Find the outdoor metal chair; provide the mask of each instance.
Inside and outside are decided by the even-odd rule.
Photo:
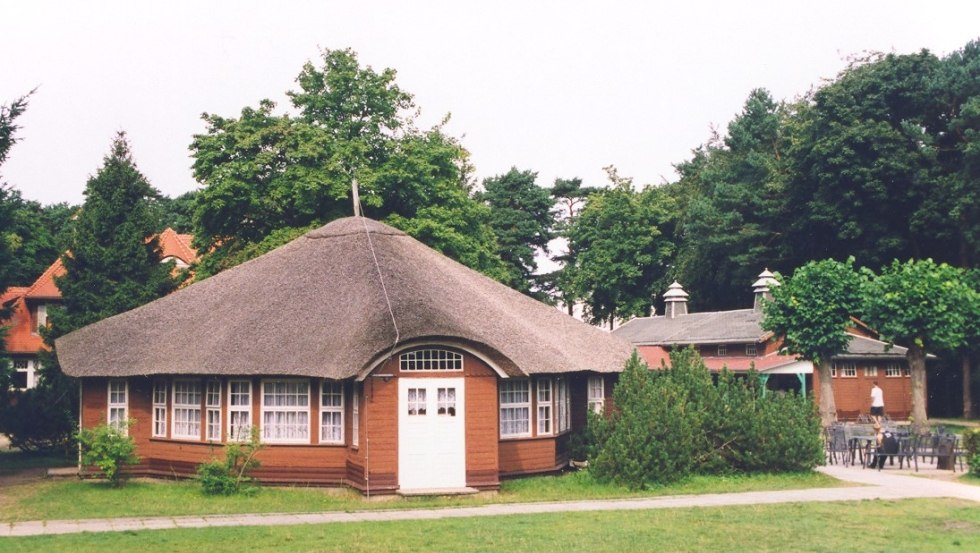
[[[851,463],[850,454],[851,454],[844,427],[836,424],[827,427],[826,432],[827,457],[830,464],[835,464],[839,458],[840,463],[846,465]]]

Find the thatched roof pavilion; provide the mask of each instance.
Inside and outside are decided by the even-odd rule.
[[[286,375],[338,379],[364,376],[398,344],[451,340],[483,351],[503,377],[582,371],[619,372],[632,349],[627,341],[579,321],[488,278],[440,254],[397,229],[366,218],[352,217],[334,221],[269,253],[148,304],[72,332],[56,341],[59,360],[66,374],[77,377],[118,377],[164,375]]]

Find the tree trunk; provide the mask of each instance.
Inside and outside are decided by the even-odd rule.
[[[912,422],[915,429],[924,431],[928,428],[927,403],[926,360],[924,350],[914,342],[908,346],[907,359],[910,368],[912,391]]]
[[[821,361],[818,365],[818,369],[820,386],[819,409],[822,425],[828,427],[837,420],[837,411],[831,374],[832,362],[829,358]]]
[[[961,361],[963,386],[963,414],[964,418],[968,419],[972,418],[972,411],[971,374],[971,360],[968,353],[964,353]]]

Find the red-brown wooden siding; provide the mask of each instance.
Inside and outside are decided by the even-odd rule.
[[[345,445],[319,445],[319,380],[310,379],[311,445],[269,444],[257,455],[263,466],[254,472],[261,481],[273,483],[303,483],[321,485],[348,485],[372,494],[394,493],[398,487],[398,378],[453,377],[461,374],[453,372],[399,372],[397,357],[374,370],[362,383],[345,382]],[[554,471],[568,463],[570,431],[554,436],[537,437],[535,379],[531,379],[531,439],[499,439],[498,376],[491,368],[475,356],[464,354],[465,401],[466,481],[468,486],[492,490],[499,486],[500,477]],[[130,431],[142,460],[131,472],[138,474],[190,477],[194,475],[197,465],[215,457],[222,458],[224,444],[152,437],[152,400],[153,378],[128,378],[128,415],[136,421]],[[85,378],[82,383],[82,426],[91,427],[106,422],[108,378]],[[583,427],[586,419],[588,373],[568,375],[572,430]],[[222,437],[226,434],[228,419],[228,380],[249,380],[252,384],[252,422],[257,425],[261,418],[261,377],[221,377]],[[352,445],[353,393],[359,389],[360,433],[358,447]],[[617,375],[603,375],[606,413],[612,410],[612,391]],[[171,429],[173,377],[160,377],[168,383],[168,436]],[[202,409],[202,433],[206,432],[206,411]],[[206,388],[206,377],[188,377],[202,381],[202,394]],[[557,418],[556,406],[552,414],[554,424]]]
[[[912,406],[911,395],[911,379],[906,376],[890,377],[885,376],[886,365],[891,363],[859,360],[855,362],[857,373],[857,377],[843,377],[839,369],[837,376],[832,378],[832,385],[834,389],[834,397],[839,420],[855,420],[859,414],[870,414],[870,391],[876,379],[883,391],[886,414],[894,420],[906,420],[910,414]],[[813,376],[813,390],[819,403],[820,387],[819,371],[815,370]],[[877,376],[865,376],[866,367],[877,367]],[[903,369],[908,365],[903,361],[897,364]]]

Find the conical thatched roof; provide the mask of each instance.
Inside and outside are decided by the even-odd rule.
[[[337,220],[269,253],[141,307],[90,325],[56,340],[60,366],[70,376],[127,376],[160,374],[291,375],[341,379],[356,376],[390,353],[395,342],[392,312],[399,331],[399,344],[430,341],[453,341],[477,349],[510,376],[578,371],[619,372],[631,351],[628,342],[572,318],[465,267],[395,229],[372,220],[354,217]],[[385,284],[383,291],[375,257]]]

